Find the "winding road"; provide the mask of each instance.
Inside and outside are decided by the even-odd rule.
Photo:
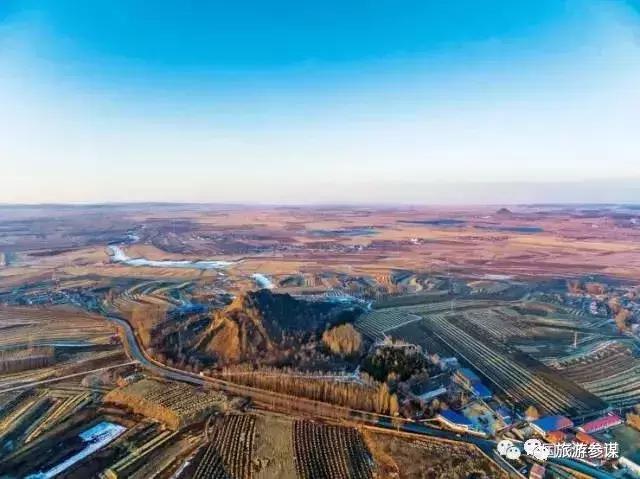
[[[107,315],[106,319],[118,325],[124,332],[126,350],[130,357],[158,376],[173,380],[181,381],[200,386],[208,385],[232,395],[247,397],[259,404],[269,405],[276,410],[276,404],[281,405],[280,412],[289,413],[294,410],[315,414],[323,410],[331,410],[330,417],[336,418],[340,417],[389,430],[399,430],[405,432],[474,444],[490,457],[494,457],[497,442],[469,434],[461,433],[429,427],[414,421],[350,409],[304,398],[290,396],[234,383],[220,379],[204,376],[170,367],[150,358],[140,345],[133,329],[128,322],[115,316]],[[569,459],[554,459],[548,461],[598,479],[614,479],[614,476],[584,463]],[[398,428],[393,422],[402,421]]]

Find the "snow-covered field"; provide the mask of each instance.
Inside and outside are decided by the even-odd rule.
[[[252,279],[256,282],[257,286],[261,288],[272,289],[276,286],[275,285],[268,277],[264,275],[259,273],[256,273],[252,275]]]
[[[172,268],[209,269],[223,269],[233,264],[233,262],[225,261],[199,261],[177,260],[150,260],[143,258],[131,258],[118,246],[110,244],[109,249],[111,254],[111,258],[113,262],[126,264],[132,266],[144,266],[151,267]]]
[[[47,471],[27,476],[27,479],[45,479],[52,478],[56,476],[103,447],[122,434],[126,429],[125,427],[114,423],[104,421],[81,433],[79,436],[86,444],[85,448],[65,460]]]

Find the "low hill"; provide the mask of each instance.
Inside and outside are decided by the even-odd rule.
[[[502,207],[496,211],[496,215],[498,216],[502,216],[509,217],[513,216],[513,214],[508,208],[504,207]]]
[[[264,289],[257,291],[244,293],[238,297],[226,308],[214,312],[209,325],[198,338],[196,348],[198,352],[213,356],[219,364],[232,364],[246,361],[255,362],[277,362],[293,349],[303,348],[317,341],[327,327],[353,320],[358,312],[333,303],[311,302],[296,299],[288,294],[276,294]]]

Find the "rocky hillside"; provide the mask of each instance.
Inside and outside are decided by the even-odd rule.
[[[277,361],[295,349],[309,347],[318,340],[327,327],[352,320],[357,313],[336,304],[311,302],[296,299],[287,294],[275,294],[266,289],[240,295],[226,308],[214,312],[209,325],[197,339],[197,351],[214,357],[219,364],[231,364],[245,361],[258,362],[268,362]]]

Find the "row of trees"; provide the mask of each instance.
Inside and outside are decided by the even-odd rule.
[[[55,355],[54,348],[48,347],[31,348],[16,350],[0,351],[0,373],[12,373],[32,369],[36,369],[46,367],[53,363]]]
[[[223,373],[224,379],[236,383],[293,396],[297,396],[360,410],[383,414],[396,415],[399,410],[398,397],[391,393],[386,383],[379,383],[365,375],[362,382],[347,382],[339,378],[335,379],[328,379],[321,377],[327,373],[289,374],[270,374],[268,370],[262,370],[247,372],[235,371],[227,371]]]

